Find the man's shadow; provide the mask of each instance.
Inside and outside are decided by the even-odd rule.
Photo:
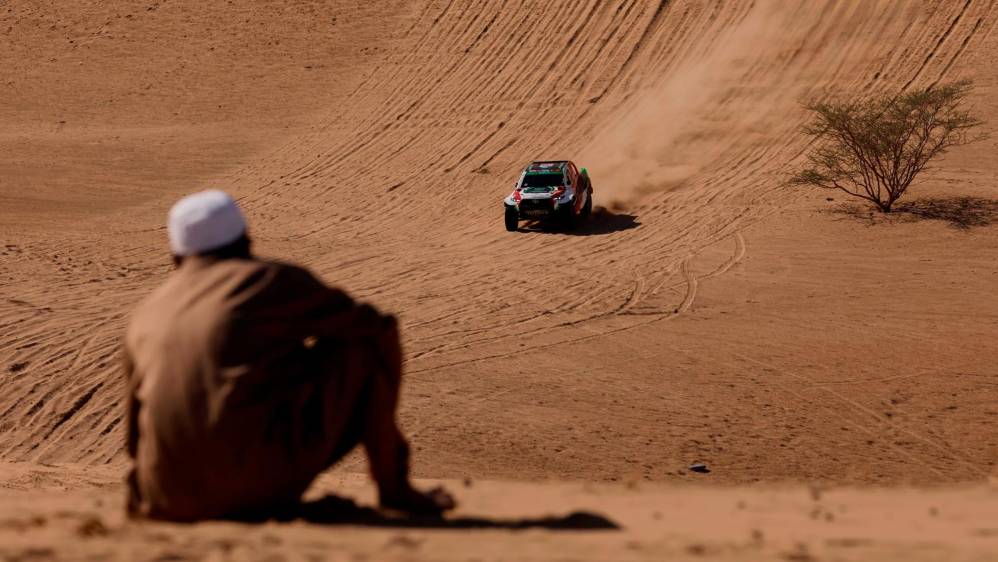
[[[613,521],[601,515],[583,511],[576,511],[564,516],[552,516],[537,518],[498,519],[466,516],[460,517],[418,516],[383,512],[370,507],[359,506],[352,499],[329,495],[317,500],[305,502],[299,506],[294,518],[317,524],[330,525],[344,525],[397,528],[438,529],[496,529],[513,530],[536,529],[561,530],[619,530],[620,526]]]

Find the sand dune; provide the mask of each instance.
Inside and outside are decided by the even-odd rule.
[[[935,211],[870,223],[820,194],[789,191],[780,183],[806,146],[797,131],[804,117],[798,101],[835,92],[895,91],[965,77],[977,80],[976,109],[990,123],[997,115],[993,2],[568,1],[273,2],[239,6],[183,0],[139,4],[11,1],[0,7],[0,151],[0,461],[119,467],[122,460],[117,345],[130,308],[168,273],[163,216],[177,196],[211,185],[238,195],[262,253],[305,262],[328,280],[401,315],[408,355],[402,417],[418,448],[416,471],[421,477],[688,481],[687,464],[703,459],[718,467],[709,482],[807,480],[853,484],[980,482],[995,469],[996,327],[994,214],[995,140],[956,151],[912,191]],[[591,170],[601,211],[592,224],[571,235],[502,231],[499,202],[530,159],[568,157]],[[943,196],[972,198],[969,205],[931,206]],[[355,458],[343,470],[362,470]]]

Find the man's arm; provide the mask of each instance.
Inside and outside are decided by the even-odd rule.
[[[128,473],[126,477],[127,497],[126,512],[133,516],[139,514],[141,501],[138,489],[135,461],[137,453],[139,435],[138,430],[138,417],[139,403],[136,397],[138,386],[138,377],[135,372],[135,365],[126,345],[123,351],[122,366],[125,378],[125,428],[126,432],[125,439],[125,448],[130,461]]]
[[[138,405],[135,395],[137,389],[134,374],[134,363],[127,348],[123,350],[122,359],[122,367],[125,379],[125,387],[126,391],[125,402],[126,438],[126,451],[130,459],[134,459],[136,455],[138,435],[137,427]]]
[[[268,342],[274,345],[291,342],[299,342],[307,338],[346,340],[374,336],[383,329],[387,317],[369,305],[357,303],[344,292],[327,286],[306,269],[291,265],[264,262],[246,283],[250,286],[237,292],[232,298],[241,302],[235,306],[230,327],[232,342]]]
[[[381,333],[394,322],[394,316],[381,314],[375,307],[365,303],[358,303],[351,300],[349,305],[337,309],[319,308],[317,316],[312,324],[314,336],[341,339],[347,339],[373,337]],[[330,291],[340,292],[335,289],[326,289]]]
[[[375,337],[382,333],[386,328],[394,327],[394,316],[383,314],[374,307],[365,303],[358,303],[343,291],[326,285],[305,269],[289,268],[284,274],[280,284],[284,286],[284,291],[298,296],[296,308],[300,314],[304,336],[313,336],[318,338],[349,339]]]
[[[356,345],[372,347],[378,363],[370,381],[367,392],[374,408],[369,411],[362,441],[366,450],[372,475],[378,486],[380,503],[383,507],[421,514],[436,515],[454,508],[455,502],[452,496],[440,487],[424,493],[414,488],[409,477],[409,448],[395,420],[402,373],[402,356],[397,321],[394,316],[382,314],[371,305],[357,303],[342,291],[328,287],[306,272],[307,278],[298,278],[300,294],[311,294],[311,306],[305,315],[309,320],[310,336],[324,338],[355,340]]]

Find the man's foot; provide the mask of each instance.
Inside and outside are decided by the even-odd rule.
[[[453,509],[456,505],[453,496],[442,487],[437,487],[425,492],[419,491],[407,485],[400,493],[387,495],[382,493],[380,500],[381,508],[393,509],[416,515],[439,515],[446,511]]]

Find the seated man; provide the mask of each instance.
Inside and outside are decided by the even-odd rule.
[[[128,478],[130,515],[184,521],[213,518],[263,518],[292,510],[315,477],[359,444],[363,444],[382,506],[414,513],[439,513],[454,506],[452,498],[440,488],[423,494],[412,487],[408,475],[408,447],[395,421],[401,373],[401,353],[396,319],[327,286],[303,268],[252,258],[243,216],[234,201],[222,191],[206,191],[182,199],[170,211],[168,232],[177,270],[134,311],[125,339],[125,367],[127,375],[127,449],[133,463]]]

